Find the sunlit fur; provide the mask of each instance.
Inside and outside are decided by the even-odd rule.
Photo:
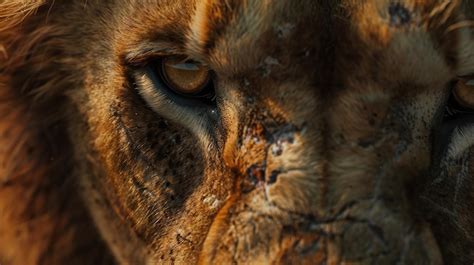
[[[443,134],[443,110],[449,96],[449,84],[458,77],[474,74],[474,4],[469,0],[380,0],[222,0],[159,0],[139,1],[117,0],[60,0],[26,1],[8,0],[0,3],[0,264],[236,264],[472,264],[474,260],[474,159],[472,124],[455,124],[450,135]],[[185,55],[208,65],[215,73],[218,119],[213,121],[158,95],[143,68],[155,58],[171,54]]]

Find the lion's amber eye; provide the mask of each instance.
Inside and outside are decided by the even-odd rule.
[[[455,100],[463,107],[471,109],[474,109],[474,79],[470,78],[462,78],[460,79],[459,79],[455,86],[453,90],[453,95]]]
[[[171,57],[162,59],[159,65],[160,69],[159,70],[166,85],[176,93],[186,96],[193,96],[201,94],[208,86],[211,80],[209,68],[202,64],[191,60],[184,60],[178,57]]]

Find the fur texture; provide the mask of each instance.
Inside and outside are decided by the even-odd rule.
[[[36,17],[37,12],[46,14],[51,4],[47,5],[41,1],[8,1],[0,4],[0,46],[2,51],[0,61],[0,110],[1,114],[0,131],[2,147],[0,152],[0,220],[1,264],[109,264],[113,261],[89,217],[78,192],[77,182],[71,173],[72,165],[69,139],[66,134],[64,120],[67,102],[62,92],[75,81],[56,76],[63,69],[59,61],[68,59],[61,56],[58,47],[62,34],[58,28],[46,24],[44,18]],[[60,56],[55,62],[44,60],[53,56]],[[37,23],[45,23],[41,26],[33,26]]]
[[[449,83],[457,77],[474,74],[473,5],[470,1],[412,0],[398,1],[354,0],[294,1],[272,0],[165,0],[155,1],[97,0],[79,1],[3,1],[0,8],[0,264],[226,264],[230,263],[279,264],[471,264],[474,260],[474,163],[468,124],[462,119],[447,122],[442,116],[449,94]],[[208,64],[216,76],[217,107],[210,114],[205,110],[180,105],[158,94],[146,68],[154,59],[178,53]]]

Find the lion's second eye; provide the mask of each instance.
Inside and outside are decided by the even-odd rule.
[[[474,109],[474,79],[466,79],[462,78],[457,81],[457,82],[454,88],[453,89],[453,96],[457,103],[463,107],[469,109]]]
[[[184,60],[178,57],[169,57],[167,58],[163,58],[158,64],[156,69],[159,73],[163,82],[164,82],[166,86],[174,92],[183,96],[192,97],[209,97],[212,92],[211,81],[211,74],[208,67],[198,62],[190,60]]]

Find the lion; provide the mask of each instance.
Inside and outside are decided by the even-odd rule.
[[[155,0],[141,1],[111,0],[9,0],[0,2],[0,265],[63,264],[470,264],[474,262],[474,3],[469,0],[298,0]]]

